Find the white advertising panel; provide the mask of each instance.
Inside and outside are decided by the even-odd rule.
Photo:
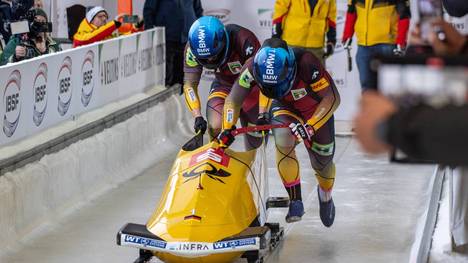
[[[138,82],[138,63],[137,36],[131,35],[120,40],[120,59],[120,81],[118,82],[120,94],[123,96],[134,93],[139,86],[134,84]]]
[[[164,66],[164,29],[158,28],[120,39],[115,39],[21,62],[0,67],[0,89],[2,93],[0,109],[0,114],[3,118],[2,129],[0,133],[0,145],[5,145],[43,130],[90,110],[139,92],[155,84],[163,84],[165,71]],[[143,39],[143,45],[139,45],[137,39]]]

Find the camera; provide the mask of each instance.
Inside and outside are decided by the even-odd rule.
[[[52,32],[52,24],[49,22],[39,22],[35,21],[36,14],[35,10],[29,10],[20,17],[19,17],[18,21],[12,22],[10,24],[11,33],[14,35],[28,34],[30,39],[36,37],[39,33],[46,32]]]
[[[33,39],[38,39],[40,34],[41,33],[45,33],[52,32],[52,24],[49,22],[39,22],[34,19],[37,15],[36,11],[33,9],[27,11],[19,17],[18,21],[10,23],[10,29],[12,34],[18,36],[20,39],[20,45],[26,47],[26,56],[22,59],[29,59],[35,57],[33,48],[27,48],[31,46],[28,42],[28,40]]]

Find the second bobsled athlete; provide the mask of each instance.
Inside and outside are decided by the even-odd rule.
[[[222,117],[224,102],[247,59],[254,56],[260,47],[257,37],[249,30],[238,25],[230,24],[225,26],[217,18],[210,16],[204,16],[195,21],[189,31],[189,38],[185,53],[184,72],[184,92],[187,105],[195,119],[194,128],[196,132],[200,131],[205,132],[208,127],[211,139],[216,138],[221,130],[222,122]],[[244,127],[249,123],[265,123],[265,114],[267,110],[269,101],[264,95],[259,105],[259,91],[256,87],[252,93],[242,101],[241,122]],[[201,114],[200,100],[198,93],[198,87],[204,67],[215,71],[215,79],[211,86],[207,103],[206,109],[208,124]],[[256,144],[258,140],[248,138],[247,143]]]
[[[290,124],[289,128],[274,129],[273,133],[275,139],[277,168],[291,201],[286,219],[287,223],[301,220],[304,213],[301,191],[299,164],[295,152],[295,148],[298,140],[306,140],[311,143],[307,149],[311,163],[315,171],[318,182],[318,193],[320,208],[320,217],[323,224],[329,228],[333,223],[335,215],[335,208],[331,194],[335,178],[335,166],[333,160],[335,145],[334,119],[333,114],[340,102],[340,97],[332,78],[322,65],[319,59],[310,52],[298,49],[290,49],[282,39],[271,38],[266,40],[254,58],[248,60],[244,66],[241,73],[225,103],[223,129],[218,138],[221,143],[227,145],[231,144],[234,139],[230,132],[237,119],[241,103],[250,93],[254,85],[258,85],[261,91],[265,96],[274,99],[271,108],[272,124]]]

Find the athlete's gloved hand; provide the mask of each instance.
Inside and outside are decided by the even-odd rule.
[[[219,143],[221,147],[226,148],[230,146],[233,143],[235,139],[234,134],[233,136],[232,131],[236,129],[234,125],[231,129],[226,129],[222,131],[221,132],[218,136],[217,138]]]
[[[334,54],[335,44],[332,42],[328,42],[326,45],[326,51],[323,56],[325,58],[327,58]]]
[[[294,135],[296,136],[299,141],[306,141],[304,140],[310,141],[312,137],[315,133],[313,127],[307,124],[295,123],[291,123],[289,127]]]
[[[256,122],[257,127],[258,126],[269,125],[270,123],[270,114],[267,112],[263,112],[265,113],[259,113],[258,118]],[[265,130],[260,133],[264,134],[268,134],[269,132],[269,130]]]
[[[200,130],[203,135],[206,132],[207,128],[207,123],[202,116],[199,116],[195,118],[194,129],[197,134]]]

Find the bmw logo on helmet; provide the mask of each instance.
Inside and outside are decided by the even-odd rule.
[[[204,16],[195,21],[192,25],[189,31],[189,43],[190,49],[199,64],[211,69],[214,69],[225,63],[227,57],[229,42],[228,34],[225,27],[220,20],[215,17],[209,16]]]
[[[294,53],[283,40],[272,38],[265,41],[261,49],[257,53],[254,59],[254,71],[253,77],[259,85],[260,89],[265,96],[276,99],[279,99],[285,96],[290,90],[294,81],[296,73],[296,63]]]

